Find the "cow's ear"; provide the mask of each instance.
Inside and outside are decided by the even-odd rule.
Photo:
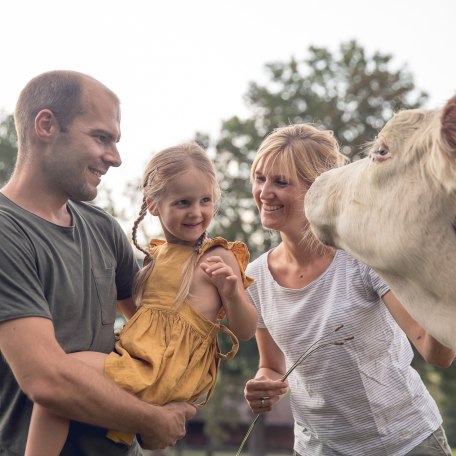
[[[443,110],[441,120],[441,136],[443,148],[443,152],[451,159],[456,159],[456,95],[448,101]]]

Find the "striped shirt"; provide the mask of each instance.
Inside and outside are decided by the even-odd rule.
[[[292,410],[295,421],[295,450],[302,456],[334,455],[359,456],[396,456],[405,455],[438,428],[442,421],[437,407],[418,374],[410,365],[413,357],[413,351],[405,334],[398,326],[380,298],[390,289],[373,270],[342,251],[337,251],[332,263],[320,277],[302,289],[291,289],[280,286],[273,278],[267,266],[267,252],[249,265],[246,273],[256,280],[247,290],[260,315],[258,327],[267,329],[285,357],[287,370],[311,344],[340,324],[345,326],[339,331],[326,338],[321,342],[349,335],[356,337],[342,346],[331,345],[313,354],[297,367],[288,379],[290,388]]]

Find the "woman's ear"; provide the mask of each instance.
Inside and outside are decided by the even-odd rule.
[[[156,203],[153,203],[150,198],[146,197],[146,202],[149,213],[151,213],[151,215],[158,216],[159,214],[158,208]]]

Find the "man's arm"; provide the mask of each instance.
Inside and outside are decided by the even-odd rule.
[[[162,448],[174,444],[185,435],[185,421],[193,416],[197,410],[192,406],[181,402],[162,407],[146,403],[118,387],[114,382],[84,363],[66,354],[56,340],[52,322],[46,318],[31,317],[17,319],[0,323],[0,350],[11,368],[22,390],[33,401],[47,408],[54,413],[75,420],[110,429],[136,433],[140,432],[145,448]]]

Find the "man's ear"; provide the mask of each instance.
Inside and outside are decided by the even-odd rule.
[[[152,202],[150,198],[147,197],[146,200],[147,207],[149,212],[153,215],[155,216],[159,216],[159,212],[158,209],[157,204]]]
[[[43,141],[47,142],[53,138],[56,132],[60,131],[59,124],[54,114],[50,109],[44,109],[39,111],[35,118],[35,130],[37,137]]]

